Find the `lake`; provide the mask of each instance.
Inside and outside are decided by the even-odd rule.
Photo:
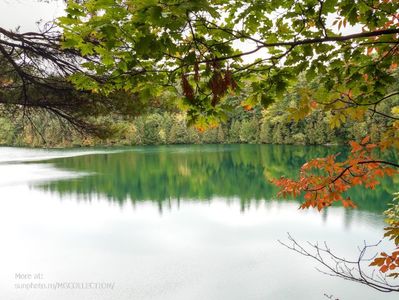
[[[277,240],[287,241],[287,231],[300,242],[326,242],[336,253],[347,258],[356,258],[363,241],[371,243],[379,241],[383,235],[384,222],[382,213],[397,190],[398,178],[384,180],[375,191],[354,190],[351,195],[360,208],[353,210],[333,206],[320,213],[314,210],[298,210],[299,201],[291,199],[276,199],[277,190],[268,180],[282,175],[296,176],[298,169],[306,160],[345,150],[334,147],[316,147],[253,145],[199,145],[195,146],[162,146],[98,149],[48,150],[0,147],[0,234],[1,238],[0,267],[0,299],[17,300],[115,299],[119,300],[144,299],[329,299],[323,294],[332,295],[340,299],[397,299],[397,295],[379,293],[367,287],[322,274],[314,268],[321,267],[312,260],[284,248]]]

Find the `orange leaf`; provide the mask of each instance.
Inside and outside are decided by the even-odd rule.
[[[372,266],[382,266],[384,264],[385,260],[384,258],[375,258],[373,262],[369,265]]]
[[[243,105],[244,110],[248,111],[252,110],[252,106],[250,105]]]
[[[347,199],[343,200],[340,201],[342,202],[344,207],[347,207],[356,208],[356,205],[352,202],[350,198],[348,197]]]
[[[311,108],[315,109],[316,107],[317,109],[317,105],[318,105],[316,101],[311,101],[310,104]]]
[[[205,130],[206,129],[202,126],[195,126],[195,128],[196,128],[198,132],[203,133]]]
[[[384,265],[380,268],[380,270],[383,274],[384,273],[388,271],[388,266]]]
[[[370,136],[366,136],[366,137],[362,139],[361,144],[364,145],[368,143],[370,139]]]
[[[361,150],[362,150],[362,149],[361,145],[360,145],[354,141],[349,141],[350,146],[351,144],[352,150],[351,152],[354,153],[352,152],[357,152]]]

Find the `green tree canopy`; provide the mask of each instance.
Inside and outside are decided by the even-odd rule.
[[[398,62],[398,1],[347,0],[255,1],[184,1],[86,0],[82,1],[68,1],[67,15],[58,20],[64,32],[63,48],[78,50],[83,56],[97,58],[84,63],[84,67],[99,76],[107,76],[106,82],[100,82],[81,73],[73,74],[70,80],[80,88],[108,92],[117,89],[136,91],[144,100],[168,88],[175,90],[179,94],[192,120],[196,121],[200,126],[224,117],[226,109],[225,96],[234,91],[238,93],[246,86],[251,86],[251,93],[241,104],[249,109],[258,102],[266,106],[282,96],[298,78],[299,73],[305,73],[307,80],[319,77],[319,85],[313,90],[301,90],[302,107],[292,114],[295,118],[303,116],[318,102],[330,110],[339,110],[343,113],[331,121],[336,127],[348,119],[360,118],[368,111],[378,114],[378,103],[398,93],[391,88],[395,80],[393,74]],[[244,42],[246,47],[239,47]]]

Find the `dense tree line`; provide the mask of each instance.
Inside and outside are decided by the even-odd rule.
[[[7,145],[50,146],[54,147],[71,146],[116,145],[151,145],[174,144],[226,144],[230,143],[267,144],[323,145],[328,144],[344,144],[350,140],[358,140],[369,134],[373,143],[381,140],[381,134],[389,124],[389,119],[376,115],[369,114],[363,121],[355,122],[347,121],[337,128],[331,126],[332,113],[316,108],[304,118],[297,121],[292,120],[292,112],[301,103],[297,90],[265,109],[259,105],[250,109],[241,107],[232,111],[225,122],[202,131],[193,126],[188,125],[186,117],[183,113],[166,108],[155,108],[148,113],[137,117],[129,121],[108,117],[96,118],[98,123],[109,123],[115,133],[113,137],[105,139],[89,136],[83,136],[76,132],[69,131],[50,115],[39,115],[34,123],[24,123],[4,118],[0,119],[0,125],[2,129],[0,133],[0,144]],[[383,103],[382,111],[388,113],[399,104],[399,98],[392,98],[391,100]],[[236,97],[231,97],[230,102],[241,101]],[[32,124],[37,124],[34,128]]]

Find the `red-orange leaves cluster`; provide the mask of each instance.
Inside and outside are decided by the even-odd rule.
[[[290,196],[295,197],[304,194],[305,201],[301,204],[300,208],[306,208],[313,207],[320,210],[331,205],[335,202],[341,202],[344,207],[355,207],[355,205],[349,197],[345,197],[344,193],[354,186],[362,185],[368,188],[373,189],[379,182],[378,178],[386,175],[391,176],[397,172],[389,163],[373,157],[372,150],[378,145],[369,143],[369,137],[365,137],[360,143],[350,141],[351,151],[346,160],[342,161],[337,161],[338,154],[328,156],[324,158],[316,158],[304,164],[301,168],[298,181],[284,177],[271,181],[280,188],[278,195],[284,197]]]
[[[207,96],[212,95],[210,106],[214,107],[218,104],[221,98],[226,95],[227,92],[236,90],[238,86],[229,67],[225,68],[226,69],[220,67],[219,63],[215,61],[216,62],[211,63],[207,63],[207,70],[210,74],[209,80],[205,82],[205,78],[203,78],[202,83],[205,83],[210,92]],[[196,98],[200,93],[204,94],[203,87],[205,86],[201,85],[201,75],[199,62],[196,61],[193,67],[193,77],[194,81],[190,81],[191,74],[188,69],[187,72],[182,74],[181,81],[181,85],[184,97],[185,96],[193,105]],[[193,88],[192,83],[195,84]]]
[[[389,270],[393,270],[397,268],[399,268],[399,250],[395,250],[397,251],[393,251],[391,255],[386,254],[388,253],[382,252],[380,256],[374,259],[370,266],[376,266],[380,267],[380,272],[385,273]],[[397,277],[395,272],[393,275],[395,275],[392,277]]]
[[[195,97],[194,93],[194,89],[193,88],[190,84],[189,82],[186,74],[182,74],[181,82],[183,91],[183,93],[188,100],[193,101]]]
[[[253,106],[248,104],[245,104],[241,106],[245,109],[243,110],[250,111],[253,109]]]
[[[393,209],[388,209],[385,213],[388,217],[387,222],[391,225],[385,228],[384,227],[385,232],[384,237],[386,237],[393,241],[396,247],[396,248],[390,255],[384,252],[383,252],[378,256],[374,259],[370,266],[378,266],[381,272],[385,273],[388,271],[390,271],[389,277],[393,277],[395,278],[399,277],[399,272],[391,272],[394,270],[399,268],[399,221],[393,221],[389,218],[389,214],[386,213]]]
[[[216,105],[221,97],[224,96],[229,89],[234,90],[237,88],[237,84],[233,78],[232,73],[228,68],[224,73],[224,77],[223,75],[223,71],[218,69],[218,68],[213,69],[213,74],[208,83],[208,85],[211,90],[213,95],[211,105],[214,106]]]

